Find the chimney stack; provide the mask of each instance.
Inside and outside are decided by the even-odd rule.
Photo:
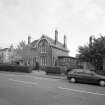
[[[95,37],[94,36],[90,36],[89,39],[89,47],[92,47],[93,43]]]
[[[55,33],[55,44],[57,44],[58,38],[58,30],[56,28]]]
[[[31,42],[31,36],[28,36],[28,44],[32,43]]]
[[[66,35],[64,35],[64,48],[68,47],[67,46],[67,42]]]

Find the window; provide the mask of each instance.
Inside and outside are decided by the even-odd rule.
[[[53,55],[53,66],[55,63],[55,59]]]
[[[71,59],[69,57],[69,62],[71,62]]]
[[[84,75],[87,76],[92,76],[92,74],[90,73],[85,73],[84,71]]]
[[[47,53],[47,46],[40,46],[39,49],[40,47],[40,52],[43,53]]]
[[[44,64],[46,67],[47,63],[47,58],[45,56],[44,60]]]
[[[33,65],[37,64],[36,63],[36,57],[34,57],[33,60]]]
[[[41,53],[47,53],[47,50],[45,46],[40,48],[41,49]]]
[[[47,58],[45,57],[41,57],[40,59],[40,63],[42,66],[46,66],[47,64]]]
[[[40,58],[40,63],[42,66],[42,58]]]

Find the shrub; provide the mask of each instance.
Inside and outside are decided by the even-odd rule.
[[[100,75],[101,75],[105,76],[105,71],[101,70],[103,71],[99,70],[96,70],[95,72]]]
[[[7,71],[18,72],[22,72],[31,73],[32,72],[32,68],[28,66],[22,66],[18,65],[4,64],[0,64],[0,71]]]
[[[61,74],[61,70],[60,67],[46,67],[45,70],[46,74]]]

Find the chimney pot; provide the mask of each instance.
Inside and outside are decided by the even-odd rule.
[[[58,38],[58,30],[56,28],[55,33],[55,44],[57,44]]]
[[[32,43],[31,42],[31,36],[28,36],[28,44]]]
[[[66,35],[64,35],[64,48],[68,47],[67,46],[67,42]]]

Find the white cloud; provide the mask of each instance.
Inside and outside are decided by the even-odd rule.
[[[104,26],[105,20],[105,10],[104,1],[102,0],[54,0],[0,0],[0,42],[5,43],[16,42],[16,43],[27,38],[29,32],[30,33],[36,33],[34,34],[36,35],[32,34],[34,38],[38,38],[40,37],[42,33],[44,33],[54,38],[54,28],[58,28],[59,32],[59,40],[63,42],[63,35],[66,34],[67,36],[68,44],[69,48],[71,51],[71,55],[74,55],[78,46],[83,44],[87,42],[88,38],[91,34],[96,33],[104,32],[105,24]],[[8,37],[12,36],[11,37],[11,38]]]

